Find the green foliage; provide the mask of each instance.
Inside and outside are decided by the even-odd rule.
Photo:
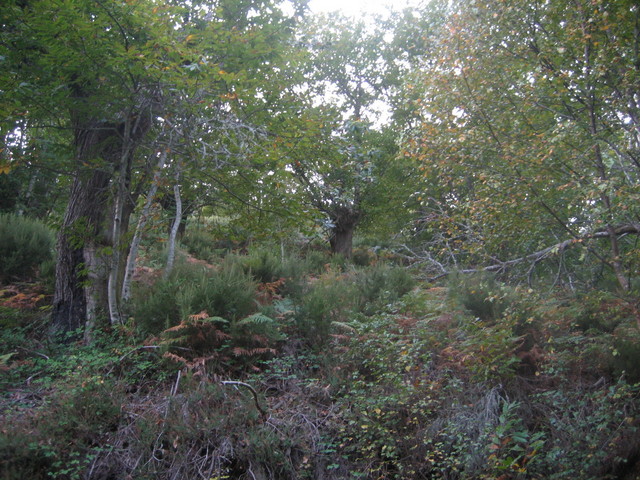
[[[503,316],[506,310],[511,303],[511,290],[505,285],[497,281],[495,275],[488,273],[467,274],[460,274],[451,276],[449,287],[451,296],[464,308],[476,317],[486,322],[494,322]]]
[[[259,312],[236,317],[183,310],[203,305],[186,301],[185,284],[205,284],[214,277],[245,280],[255,285],[236,257],[213,269],[193,264],[178,264],[174,278],[176,322],[143,345],[138,344],[133,322],[96,337],[92,345],[55,343],[35,345],[18,314],[7,309],[6,349],[1,351],[3,419],[11,426],[11,436],[0,430],[0,474],[15,480],[21,471],[38,478],[82,479],[91,471],[118,478],[131,475],[142,479],[197,476],[203,470],[212,478],[241,478],[249,473],[264,478],[312,478],[319,473],[332,478],[438,479],[442,480],[566,478],[598,479],[619,476],[640,445],[637,435],[640,386],[628,383],[635,371],[637,328],[627,306],[604,297],[586,306],[583,298],[539,296],[527,289],[508,289],[509,303],[495,321],[482,321],[469,312],[455,310],[458,299],[442,287],[416,288],[404,278],[405,270],[382,265],[325,271],[320,275],[307,275],[304,259],[296,256],[290,271],[295,271],[300,288],[295,295],[276,294]],[[599,311],[624,317],[612,333],[593,328],[583,331],[575,321],[586,310],[595,317]],[[519,354],[535,345],[541,353],[535,370],[521,374]],[[171,289],[160,296],[170,302]]]
[[[465,335],[464,339],[460,344],[460,360],[471,373],[476,381],[493,383],[507,380],[513,377],[519,361],[515,354],[516,349],[520,344],[522,339],[514,333],[513,325],[509,322],[499,322],[493,325],[487,325],[477,321],[467,323],[461,328]]]
[[[592,291],[579,296],[578,301],[575,321],[578,327],[585,332],[592,329],[600,332],[611,333],[624,321],[633,317],[633,311],[630,305],[622,299],[606,292],[598,291]]]
[[[181,318],[181,310],[178,298],[178,293],[185,284],[194,283],[200,279],[201,275],[200,267],[196,268],[182,263],[178,263],[169,277],[156,280],[152,285],[137,285],[134,294],[131,307],[133,318],[143,333],[154,334],[179,323]]]
[[[640,330],[637,324],[631,325],[627,324],[616,329],[612,345],[612,353],[611,364],[614,375],[624,377],[631,383],[640,383],[640,365],[638,361],[640,357]]]
[[[175,267],[168,278],[158,280],[152,285],[142,286],[135,292],[133,304],[133,316],[144,333],[155,334],[178,324],[190,315],[205,311],[210,315],[223,317],[234,320],[244,317],[255,310],[255,296],[256,286],[251,277],[243,272],[241,267],[232,262],[224,262],[221,267],[214,269],[183,261]]]
[[[185,235],[181,238],[181,242],[186,248],[189,253],[195,257],[201,260],[212,262],[218,258],[222,252],[224,254],[224,249],[219,248],[219,244],[214,235],[207,230],[200,228],[194,228],[192,229],[188,229]]]
[[[256,285],[251,276],[247,274],[233,262],[225,262],[219,269],[210,271],[201,268],[200,274],[195,277],[193,282],[184,283],[175,293],[182,318],[194,313],[205,311],[211,315],[225,317],[233,321],[244,317],[255,310],[255,299]]]
[[[312,346],[321,347],[327,343],[333,322],[344,322],[355,306],[355,296],[356,292],[353,284],[345,277],[330,271],[316,279],[301,296],[297,302],[295,312],[296,325],[302,335]]]
[[[609,458],[612,452],[628,452],[629,448],[637,448],[634,418],[638,413],[638,385],[631,385],[621,380],[616,383],[604,388],[591,391],[568,386],[561,389],[552,389],[534,396],[535,408],[544,409],[548,432],[546,436],[545,449],[539,453],[538,471],[543,475],[553,475],[554,479],[582,478],[592,480],[606,478],[607,470],[616,470],[624,461],[621,457]]]
[[[494,478],[505,474],[514,479],[524,479],[530,477],[542,460],[540,453],[545,444],[545,432],[539,432],[531,433],[525,425],[519,412],[520,404],[516,402],[503,401],[502,409],[495,426],[491,428],[488,462],[488,467],[490,478]]]
[[[32,432],[20,431],[16,429],[10,434],[4,431],[0,432],[0,475],[3,479],[10,480],[22,480],[26,478],[38,480],[51,478],[48,473],[52,468],[55,452],[48,448],[44,442],[40,444],[35,440]]]
[[[614,282],[624,291],[637,268],[636,234],[628,237],[618,226],[634,223],[638,192],[636,154],[623,153],[637,123],[616,116],[631,93],[625,86],[638,83],[638,76],[628,51],[628,40],[637,38],[637,12],[626,3],[579,1],[570,5],[562,1],[548,1],[539,8],[526,1],[513,1],[507,6],[496,0],[453,1],[442,8],[425,7],[425,17],[412,23],[434,50],[429,60],[416,62],[416,78],[407,83],[406,93],[422,116],[420,133],[410,136],[405,144],[406,155],[420,162],[425,180],[418,197],[424,213],[419,227],[437,260],[433,267],[461,265],[475,268],[517,258],[522,262],[509,265],[508,274],[531,278],[542,272],[540,284],[588,287],[597,283],[608,289]],[[612,235],[595,236],[608,230]]]
[[[284,270],[283,262],[280,254],[276,252],[274,248],[263,247],[261,248],[252,248],[247,255],[241,257],[241,263],[244,271],[252,276],[257,282],[264,283],[274,282],[283,276]]]
[[[50,228],[40,221],[10,214],[0,213],[0,283],[16,279],[30,279],[34,277],[37,268],[44,262],[50,261],[53,257],[54,235]]]
[[[368,313],[373,313],[386,305],[391,304],[410,291],[416,283],[411,274],[404,268],[391,266],[384,264],[378,264],[360,270],[356,270],[354,280],[358,297],[359,310]]]

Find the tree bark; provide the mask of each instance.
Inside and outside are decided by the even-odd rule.
[[[167,155],[166,149],[160,154],[149,192],[148,191],[146,202],[140,214],[128,254],[122,286],[121,301],[128,302],[131,297],[131,282],[135,269],[137,258],[139,248],[152,204],[157,192],[159,186],[161,171],[165,163]]]
[[[349,228],[335,228],[331,230],[330,241],[331,250],[333,254],[340,254],[349,260],[352,256],[352,250],[353,234],[355,227]]]
[[[168,248],[167,261],[164,273],[164,278],[168,278],[173,268],[174,264],[176,248],[176,241],[179,229],[182,219],[182,203],[179,184],[181,173],[180,167],[178,164],[176,174],[176,183],[174,186],[174,192],[176,209],[174,222],[173,223],[168,242]]]
[[[99,235],[104,219],[104,213],[107,207],[107,192],[111,175],[106,166],[101,166],[91,172],[84,169],[77,173],[73,183],[69,201],[58,239],[57,248],[58,253],[52,317],[52,327],[57,332],[65,333],[85,328],[85,322],[94,323],[100,301],[97,297],[100,289],[99,247],[105,245],[104,238],[100,239]]]
[[[106,211],[110,211],[109,204],[109,188],[116,170],[129,176],[135,147],[147,132],[151,124],[150,115],[140,121],[127,121],[116,124],[93,121],[89,119],[80,119],[72,115],[75,132],[74,144],[76,152],[77,168],[57,244],[58,254],[52,317],[52,330],[57,333],[64,333],[84,330],[85,339],[89,339],[98,316],[108,312],[107,281],[112,267],[111,254],[114,246]],[[126,225],[120,224],[118,236],[126,231]]]
[[[352,256],[353,242],[353,235],[359,219],[359,214],[350,210],[346,212],[344,210],[337,215],[336,218],[332,218],[333,222],[333,226],[330,231],[329,240],[332,254],[340,254],[349,260]]]

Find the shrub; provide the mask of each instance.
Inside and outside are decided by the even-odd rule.
[[[611,472],[622,473],[627,458],[635,456],[638,448],[636,419],[639,412],[638,396],[639,392],[639,385],[630,385],[621,379],[617,383],[597,389],[568,385],[533,395],[533,412],[544,412],[543,423],[538,428],[546,431],[547,440],[544,449],[539,452],[541,464],[537,465],[538,474],[527,478],[583,479],[593,480],[607,478],[626,478],[622,475],[612,475]]]
[[[352,257],[352,261],[355,265],[364,267],[365,266],[369,266],[375,264],[378,258],[376,254],[373,250],[369,248],[360,247],[353,249]]]
[[[181,311],[178,299],[178,294],[185,285],[197,282],[202,274],[202,267],[178,262],[169,277],[160,279],[151,285],[137,285],[134,294],[132,305],[133,316],[140,330],[145,334],[156,334],[179,323],[181,319]]]
[[[0,282],[16,279],[29,279],[34,275],[38,266],[53,257],[54,237],[52,230],[43,223],[37,220],[9,214],[0,214]]]
[[[317,279],[312,285],[302,296],[296,309],[296,324],[302,334],[312,346],[322,346],[327,342],[331,329],[332,323],[345,321],[348,314],[355,309],[356,293],[352,282],[343,276],[330,272]]]
[[[184,282],[177,294],[177,299],[180,310],[180,315],[182,319],[192,314],[205,311],[211,316],[219,316],[233,321],[246,316],[256,309],[255,298],[256,285],[250,275],[243,272],[242,268],[231,262],[224,262],[220,270],[214,271],[201,270],[201,274],[189,282]]]
[[[459,274],[451,277],[449,286],[450,294],[456,301],[473,315],[482,320],[488,322],[494,321],[502,317],[504,313],[511,303],[511,291],[504,285],[497,281],[495,275],[488,272],[482,272],[473,274],[465,275]]]
[[[26,479],[35,480],[52,478],[46,473],[51,470],[53,460],[52,455],[47,452],[43,446],[34,441],[32,432],[19,432],[14,429],[10,432],[0,432],[0,478],[7,480],[21,480]]]
[[[244,271],[249,274],[257,281],[261,283],[269,283],[274,281],[281,277],[283,273],[283,264],[278,254],[269,249],[264,248],[250,251],[248,255],[244,257],[240,260],[242,264]]]
[[[637,361],[640,357],[640,333],[636,326],[626,325],[617,328],[614,335],[613,348],[613,353],[611,361],[613,372],[615,376],[624,375],[631,382],[640,382],[640,362]]]
[[[600,291],[595,291],[579,296],[578,300],[577,312],[575,321],[579,328],[584,331],[593,330],[608,333],[612,332],[626,319],[634,317],[633,310],[629,304],[609,293]]]
[[[225,250],[220,248],[219,247],[218,243],[213,235],[208,231],[201,229],[193,229],[191,230],[187,230],[186,234],[182,237],[181,242],[190,254],[199,259],[211,262]]]
[[[394,267],[382,264],[363,269],[356,272],[355,279],[355,283],[358,294],[359,309],[367,313],[372,313],[376,310],[385,305],[394,302],[407,293],[414,287],[415,281],[411,275],[402,267]]]
[[[240,267],[230,262],[226,262],[219,271],[188,263],[178,263],[168,278],[159,280],[153,285],[144,287],[136,292],[133,308],[135,319],[142,331],[147,334],[156,334],[166,329],[177,325],[190,315],[205,311],[210,315],[235,320],[246,316],[255,310],[255,284],[249,275],[245,274]]]

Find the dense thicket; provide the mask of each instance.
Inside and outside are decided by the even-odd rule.
[[[640,9],[634,1],[574,0],[434,0],[416,8],[358,21],[335,14],[310,16],[303,0],[7,0],[0,5],[0,410],[0,477],[10,479],[356,479],[636,479],[640,470],[640,305],[638,301],[640,134]]]
[[[637,200],[639,152],[637,89],[640,81],[638,20],[640,13],[634,2],[522,2],[480,1],[452,3],[445,21],[428,34],[434,50],[420,57],[421,68],[410,88],[420,97],[415,106],[422,119],[407,147],[407,154],[419,160],[424,171],[425,187],[419,193],[423,203],[420,227],[443,266],[495,266],[494,270],[508,271],[520,266],[523,273],[543,273],[544,282],[573,286],[616,282],[621,290],[629,290],[637,275]]]

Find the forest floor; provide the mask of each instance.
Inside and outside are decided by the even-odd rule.
[[[105,329],[93,344],[51,342],[46,335],[47,297],[42,284],[5,285],[0,292],[3,344],[0,354],[0,478],[6,479],[358,479],[633,479],[640,478],[640,401],[637,321],[632,309],[618,298],[597,296],[575,301],[559,297],[540,298],[529,290],[480,291],[486,284],[436,286],[420,282],[396,299],[379,290],[371,299],[386,297],[384,302],[361,302],[347,309],[331,304],[348,285],[370,288],[374,274],[328,269],[304,277],[304,295],[285,288],[287,279],[255,284],[259,310],[230,325],[224,319],[197,312],[157,334],[141,336],[135,322]],[[143,266],[138,275],[152,287],[160,290],[155,270]],[[500,311],[490,310],[501,300]],[[320,309],[323,317],[312,317]]]

